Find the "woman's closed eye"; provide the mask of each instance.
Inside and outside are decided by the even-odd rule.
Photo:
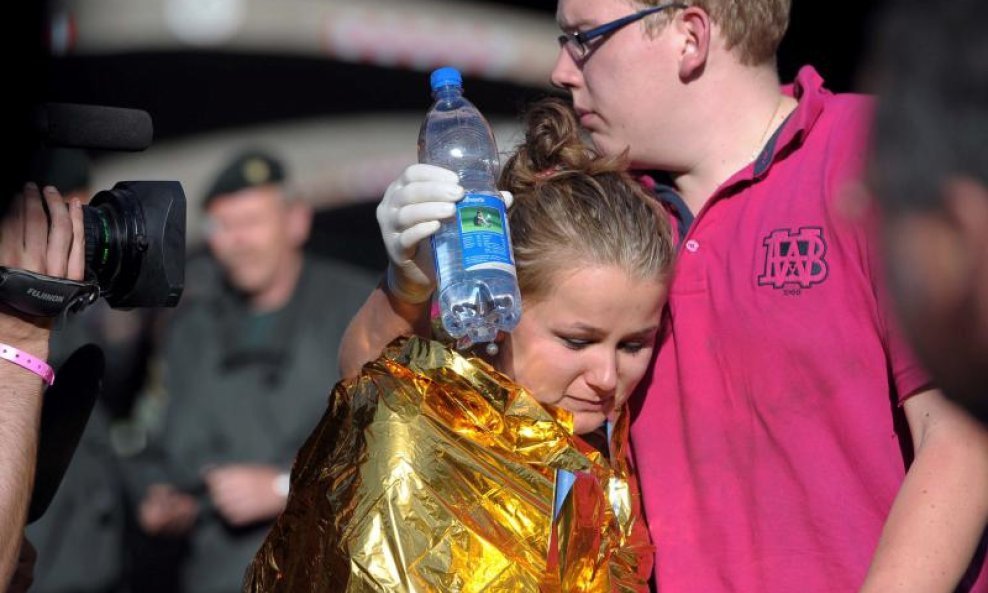
[[[657,328],[653,327],[641,332],[637,332],[628,336],[619,343],[619,349],[624,352],[633,355],[638,354],[644,350],[651,350],[655,343],[657,336]]]
[[[634,355],[649,347],[654,342],[654,335],[652,336],[625,340],[618,343],[617,348],[622,352]],[[579,337],[575,336],[557,335],[558,339],[568,348],[574,350],[580,350],[599,342],[599,339],[591,337]]]
[[[591,339],[585,338],[569,337],[565,336],[559,336],[559,338],[567,348],[574,350],[580,350],[590,345],[595,342]]]
[[[632,355],[637,354],[647,347],[649,343],[642,341],[631,341],[627,342],[621,342],[619,345],[619,349],[624,352]]]

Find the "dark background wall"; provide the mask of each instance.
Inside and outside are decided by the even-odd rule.
[[[429,98],[422,88],[422,73],[324,60],[274,56],[209,53],[157,53],[98,57],[90,56],[53,59],[45,93],[53,100],[140,107],[154,116],[156,139],[160,139],[271,120],[353,112],[420,109]],[[853,6],[809,0],[794,0],[790,29],[781,47],[779,65],[783,79],[791,79],[801,64],[813,63],[835,91],[854,90],[857,68],[866,38],[866,28],[877,1],[863,0]],[[470,80],[471,96],[482,97],[487,112],[512,114],[533,94],[533,90],[505,83]],[[513,5],[553,15],[555,0],[500,0],[499,4]]]
[[[140,108],[153,114],[156,141],[266,122],[331,114],[424,110],[428,102],[422,73],[319,59],[245,54],[176,52],[46,58],[40,46],[41,3],[28,3],[24,27],[8,20],[5,53],[15,65],[7,86],[14,105],[7,112],[8,139],[24,137],[25,112],[32,103],[41,100],[101,104]],[[858,90],[857,78],[868,39],[868,28],[881,0],[864,0],[855,3],[794,0],[790,27],[779,53],[779,67],[783,80],[791,80],[801,64],[814,64],[834,91]],[[373,216],[373,206],[379,196],[360,196],[364,203],[319,213],[312,249],[376,269],[385,263]],[[503,82],[468,80],[471,96],[490,115],[515,115],[525,103],[547,91]],[[551,19],[556,0],[502,0],[497,3],[536,11]],[[4,171],[5,188],[14,187],[21,153],[14,150]]]

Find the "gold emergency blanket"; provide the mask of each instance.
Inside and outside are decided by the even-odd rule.
[[[626,412],[612,428],[610,460],[573,434],[571,413],[540,404],[527,392],[481,360],[464,357],[438,343],[416,338],[402,338],[391,344],[377,360],[365,366],[359,378],[336,385],[328,411],[301,450],[293,467],[289,502],[246,573],[244,592],[490,592],[645,592],[654,554],[641,518],[638,485],[629,472]],[[576,478],[553,521],[556,469],[571,471]]]

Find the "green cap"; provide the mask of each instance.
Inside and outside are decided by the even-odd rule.
[[[207,192],[203,201],[203,208],[207,207],[218,196],[229,194],[248,188],[272,184],[278,184],[284,181],[286,176],[285,168],[281,161],[265,151],[252,149],[241,153],[231,160],[221,171],[217,176]]]

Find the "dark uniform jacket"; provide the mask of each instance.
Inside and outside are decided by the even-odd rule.
[[[272,464],[289,471],[296,452],[325,410],[330,389],[338,379],[338,345],[344,330],[374,286],[365,274],[343,265],[307,258],[296,290],[287,306],[271,315],[251,315],[237,296],[227,289],[191,298],[174,321],[165,347],[165,379],[169,402],[160,445],[164,480],[186,491],[200,495],[201,513],[190,539],[189,555],[184,564],[182,579],[186,593],[231,593],[239,590],[244,571],[268,531],[269,522],[239,529],[227,525],[210,505],[201,478],[202,469],[228,463]]]
[[[113,591],[121,584],[123,567],[124,509],[123,488],[119,463],[109,442],[109,421],[105,410],[97,403],[56,494],[44,515],[26,529],[26,535],[38,551],[34,583],[30,590],[42,593],[99,593]]]

